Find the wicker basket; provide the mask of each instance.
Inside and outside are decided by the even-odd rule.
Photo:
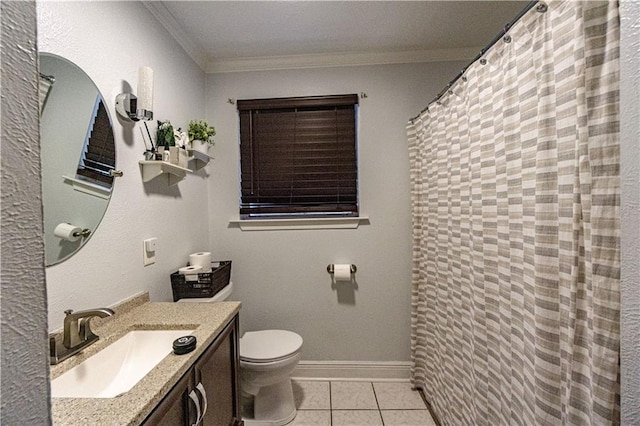
[[[180,299],[191,298],[211,298],[229,284],[231,272],[231,261],[220,261],[218,262],[212,262],[212,271],[207,273],[197,273],[197,280],[191,281],[186,281],[186,276],[177,272],[170,275],[174,302]]]

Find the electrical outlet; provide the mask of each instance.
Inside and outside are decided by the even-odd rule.
[[[157,242],[157,238],[145,239],[143,245],[143,262],[144,266],[150,265],[155,263],[155,258]]]

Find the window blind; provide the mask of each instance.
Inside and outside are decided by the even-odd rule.
[[[111,187],[113,180],[110,172],[115,166],[115,146],[113,133],[108,114],[102,100],[98,101],[93,123],[76,173],[81,176],[90,180],[96,181]]]
[[[358,99],[356,94],[312,97],[242,100],[237,102],[240,119],[241,186],[240,218],[308,216],[358,216],[356,130],[356,118]]]

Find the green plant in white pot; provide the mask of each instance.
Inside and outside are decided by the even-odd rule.
[[[188,135],[191,147],[191,149],[207,154],[209,147],[214,145],[213,137],[216,133],[215,128],[209,125],[206,121],[202,120],[196,121],[192,119],[189,123],[188,131]]]

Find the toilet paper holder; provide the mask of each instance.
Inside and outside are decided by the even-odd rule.
[[[334,272],[334,264],[329,264],[326,269],[328,273],[333,274]],[[350,267],[350,269],[351,273],[355,273],[357,272],[357,268],[355,264],[351,264]]]
[[[85,228],[78,232],[74,232],[73,235],[75,237],[85,237],[85,238],[91,235],[91,230],[87,228]]]

